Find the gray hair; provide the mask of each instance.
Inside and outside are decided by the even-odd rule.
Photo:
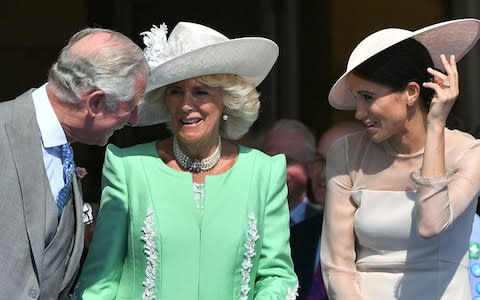
[[[220,122],[220,135],[225,138],[232,140],[237,140],[246,134],[258,117],[260,106],[259,93],[256,89],[255,84],[248,78],[231,74],[216,74],[212,75],[204,75],[195,78],[201,82],[211,87],[218,87],[222,88],[224,96],[224,101],[225,109],[224,114],[228,115],[228,120]],[[165,95],[166,87],[164,86],[151,92],[148,98],[149,102],[157,105],[156,109],[158,113],[164,114],[168,112],[165,102]]]
[[[49,72],[48,78],[57,97],[66,102],[78,103],[82,95],[97,90],[102,90],[106,96],[106,105],[108,109],[114,110],[119,102],[131,100],[135,94],[135,85],[138,74],[149,74],[149,67],[142,50],[126,36],[118,32],[101,28],[86,28],[73,35],[66,46],[62,49],[57,61],[53,64]],[[98,33],[109,33],[112,37],[108,42],[111,47],[98,46],[87,53],[80,51],[71,51],[71,47],[82,38]]]
[[[299,135],[303,137],[304,143],[297,146],[303,146],[305,157],[307,162],[313,160],[315,156],[316,149],[316,145],[315,136],[311,130],[305,125],[301,122],[297,120],[293,119],[281,119],[276,121],[270,131],[270,132],[283,131],[283,130],[288,131],[294,132]]]

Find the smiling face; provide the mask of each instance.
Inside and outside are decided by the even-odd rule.
[[[170,128],[179,141],[184,144],[193,144],[214,145],[218,142],[220,120],[224,107],[222,88],[208,86],[193,78],[173,83],[167,86],[165,94],[165,102],[170,115]]]
[[[406,91],[393,92],[387,87],[364,79],[352,73],[347,76],[347,79],[351,90],[355,97],[356,109],[355,117],[365,125],[369,134],[374,142],[379,143],[388,140],[395,140],[406,133],[406,124],[408,120],[407,101],[408,99]]]

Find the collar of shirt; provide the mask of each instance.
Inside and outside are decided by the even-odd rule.
[[[44,148],[49,148],[58,146],[67,143],[67,139],[56,114],[55,113],[48,97],[46,89],[46,84],[45,84],[32,92],[33,101],[36,113],[37,122],[39,127],[43,143]]]

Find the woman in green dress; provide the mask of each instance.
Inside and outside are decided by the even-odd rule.
[[[285,159],[283,155],[269,156],[257,150],[238,145],[232,141],[243,136],[257,118],[260,104],[256,87],[267,75],[278,57],[278,47],[273,41],[258,37],[230,39],[210,28],[198,24],[181,22],[173,30],[167,39],[167,26],[154,27],[144,34],[145,52],[152,70],[143,105],[138,113],[141,125],[167,120],[173,136],[168,139],[121,149],[112,145],[107,146],[104,168],[102,200],[95,233],[79,282],[77,298],[86,299],[226,300],[231,299],[296,299],[297,279],[292,266],[289,243],[289,214],[286,200]]]

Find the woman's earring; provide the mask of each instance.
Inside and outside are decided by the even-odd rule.
[[[222,117],[223,120],[226,121],[230,118],[229,117],[227,114],[223,114]]]
[[[409,107],[413,106],[414,101],[413,103],[413,101],[408,101],[407,104]]]

